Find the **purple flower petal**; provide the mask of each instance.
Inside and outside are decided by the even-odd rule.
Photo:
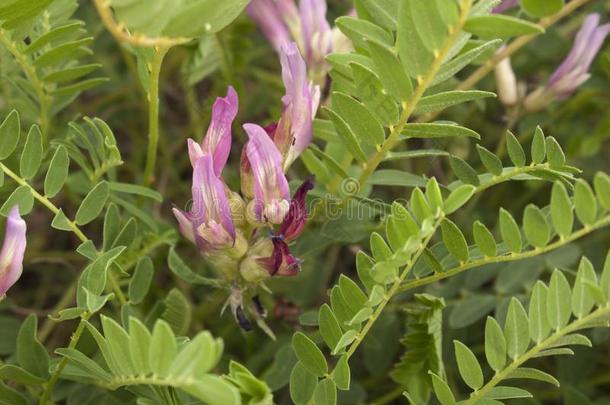
[[[231,126],[237,114],[238,108],[238,96],[233,88],[229,87],[226,98],[217,98],[213,106],[211,123],[201,145],[201,151],[205,154],[213,155],[214,169],[216,176],[220,175],[229,157],[231,145]]]
[[[282,76],[286,90],[286,94],[283,98],[284,109],[274,136],[274,141],[284,156],[284,169],[287,169],[290,165],[310,144],[312,137],[312,124],[319,102],[319,90],[317,86],[311,87],[307,78],[307,72],[305,63],[295,43],[283,46],[281,54]]]
[[[291,41],[291,36],[289,30],[283,21],[282,10],[279,8],[280,4],[276,4],[273,0],[252,0],[246,9],[247,13],[251,17],[274,47],[278,53],[283,45]],[[285,4],[281,4],[285,7],[288,6]],[[290,0],[290,4],[294,2]],[[280,2],[285,3],[285,1]]]
[[[23,260],[27,242],[26,237],[26,231],[27,227],[25,222],[20,216],[18,206],[14,206],[11,210],[7,219],[5,229],[5,236],[2,248],[0,251],[0,297],[4,296],[9,289],[15,284],[22,274],[23,266]]]
[[[325,0],[301,0],[299,6],[302,28],[302,35],[304,43],[304,48],[305,56],[310,66],[316,63],[323,62],[324,57],[332,51],[332,34],[330,26],[326,18],[327,6]]]
[[[300,271],[302,261],[294,256],[290,251],[289,247],[285,241],[280,238],[273,238],[272,242],[274,247],[273,251],[270,257],[258,259],[258,262],[268,271],[271,276],[296,276]]]
[[[243,127],[250,138],[246,146],[246,153],[252,172],[255,203],[255,213],[258,220],[266,222],[281,223],[288,210],[290,198],[288,183],[282,169],[282,157],[276,146],[263,128],[254,124],[245,124]]]
[[[195,229],[195,236],[201,246],[201,240],[202,240],[216,247],[228,244],[233,243],[235,239],[235,229],[233,224],[228,200],[225,190],[225,186],[221,179],[215,175],[213,164],[213,158],[209,155],[205,155],[196,162],[193,174],[193,183],[192,190],[193,206],[190,214],[191,220]]]

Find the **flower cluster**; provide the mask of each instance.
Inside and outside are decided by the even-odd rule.
[[[322,84],[327,72],[327,68],[325,60],[326,56],[332,52],[339,52],[350,48],[350,41],[336,28],[331,28],[326,18],[327,5],[325,0],[300,0],[297,8],[294,0],[252,0],[247,8],[248,14],[257,24],[276,50],[280,52],[283,46],[294,41],[304,56],[312,78],[315,83]]]
[[[188,141],[189,158],[193,167],[192,208],[187,212],[174,208],[181,232],[187,239],[196,244],[204,256],[219,267],[228,279],[235,281],[239,275],[244,281],[256,283],[271,275],[292,276],[300,271],[300,260],[291,253],[288,243],[295,240],[303,230],[307,216],[305,200],[307,192],[313,188],[313,180],[307,179],[291,197],[285,172],[311,141],[313,119],[319,104],[320,90],[308,82],[305,64],[295,43],[281,46],[282,76],[287,91],[283,99],[283,112],[278,122],[265,128],[249,122],[243,125],[248,141],[242,151],[241,174],[241,195],[229,189],[222,179],[222,171],[229,157],[232,141],[232,124],[238,112],[238,97],[233,88],[229,88],[227,97],[217,99],[213,107],[211,123],[202,142]]]
[[[18,206],[14,206],[11,210],[7,218],[5,229],[5,236],[2,248],[0,251],[0,300],[4,297],[7,291],[15,284],[22,274],[23,266],[23,260],[26,247],[26,223],[20,216]]]

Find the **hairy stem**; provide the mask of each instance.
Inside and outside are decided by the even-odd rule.
[[[358,180],[360,185],[365,184],[369,177],[372,175],[388,153],[396,146],[400,139],[400,134],[408,122],[419,101],[430,84],[431,84],[442,65],[444,60],[461,32],[464,24],[470,12],[473,0],[463,0],[460,6],[460,13],[458,21],[450,30],[450,35],[446,38],[442,47],[436,55],[434,60],[426,73],[422,78],[418,80],[418,84],[414,92],[409,99],[402,104],[403,109],[397,125],[390,128],[390,133],[387,139],[384,143],[366,163],[363,171]]]
[[[144,184],[150,184],[153,182],[158,150],[159,134],[159,87],[160,73],[163,60],[169,48],[165,48],[160,47],[154,49],[154,55],[149,67],[150,75],[150,81],[147,93],[149,107],[148,111],[149,127],[149,137],[145,169],[144,174]]]
[[[599,308],[588,315],[576,320],[562,329],[561,328],[541,342],[537,344],[525,353],[517,357],[504,369],[496,373],[492,379],[480,389],[476,391],[467,399],[460,403],[464,405],[471,405],[475,404],[480,400],[492,389],[499,383],[506,378],[515,370],[524,363],[545,349],[552,346],[562,337],[586,327],[586,325],[602,318],[610,316],[610,306],[605,306]]]
[[[555,242],[543,247],[520,253],[512,253],[500,256],[488,257],[468,262],[442,272],[408,282],[402,285],[397,292],[404,292],[442,280],[456,275],[468,270],[491,264],[516,261],[540,255],[558,249],[595,231],[606,226],[610,225],[610,215],[606,215],[592,225],[586,226],[568,237],[560,239]]]
[[[67,357],[63,357],[60,361],[57,367],[46,384],[43,392],[40,398],[39,405],[46,405],[56,383],[59,379],[62,372],[67,364],[68,360]],[[81,337],[85,327],[87,321],[90,317],[92,315],[87,312],[82,315],[79,323],[77,328],[73,334],[70,341],[68,348],[71,349],[75,349]]]

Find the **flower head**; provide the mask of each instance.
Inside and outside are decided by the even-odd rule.
[[[551,101],[564,99],[568,97],[581,85],[590,78],[589,70],[592,62],[602,46],[605,39],[610,32],[610,24],[600,25],[600,15],[595,13],[587,16],[583,25],[577,34],[572,49],[566,58],[553,74],[546,85],[538,89],[528,96],[525,101],[525,106],[528,110],[533,111],[543,108]]]
[[[244,128],[249,138],[246,148],[246,154],[252,173],[254,198],[253,202],[254,214],[257,221],[264,223],[278,224],[282,222],[290,207],[290,199],[288,183],[282,169],[282,156],[270,137],[262,127],[254,124],[244,124]]]
[[[232,124],[238,112],[238,97],[233,87],[229,87],[226,98],[217,98],[212,109],[212,116],[211,121],[205,136],[201,144],[197,144],[194,140],[190,139],[188,141],[189,156],[193,167],[199,158],[206,154],[213,156],[214,173],[219,177],[229,157],[232,142],[231,129]]]
[[[7,218],[3,245],[0,251],[0,298],[4,296],[9,289],[15,284],[22,274],[23,266],[23,260],[26,247],[26,223],[20,216],[18,206],[14,206],[11,210]]]

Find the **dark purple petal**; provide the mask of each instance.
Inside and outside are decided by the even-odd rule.
[[[297,238],[301,233],[307,220],[308,214],[306,203],[306,196],[309,191],[313,189],[314,185],[313,177],[310,177],[297,189],[291,201],[289,210],[287,215],[279,230],[279,235],[287,241],[291,241]]]
[[[288,245],[281,237],[273,237],[272,240],[274,249],[270,257],[258,259],[259,263],[268,271],[271,276],[295,276],[300,272],[301,260],[297,258],[291,253]]]

